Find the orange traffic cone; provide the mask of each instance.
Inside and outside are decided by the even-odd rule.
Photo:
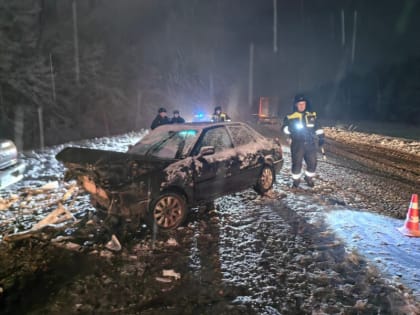
[[[410,206],[408,210],[407,217],[405,221],[404,226],[397,229],[401,232],[401,233],[407,236],[416,237],[420,237],[419,219],[418,204],[418,196],[417,194],[413,194],[411,199]]]

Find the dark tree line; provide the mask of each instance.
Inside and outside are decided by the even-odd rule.
[[[214,61],[222,56],[218,48],[221,42],[229,41],[231,34],[223,32],[223,19],[214,22],[222,16],[204,15],[207,10],[223,12],[225,5],[223,1],[207,2],[181,0],[176,2],[165,0],[158,3],[152,0],[139,1],[123,0],[117,2],[96,0],[85,1],[71,0],[64,1],[50,0],[0,0],[0,40],[1,44],[0,67],[0,101],[1,119],[0,124],[2,137],[16,138],[16,125],[21,125],[25,147],[35,147],[41,144],[41,127],[47,145],[75,139],[114,134],[148,127],[159,106],[188,111],[196,104],[207,104],[224,101],[230,84],[232,69],[217,66]]]
[[[413,125],[418,124],[418,119],[420,112],[420,58],[413,57],[399,64],[379,66],[372,71],[366,74],[349,73],[341,80],[337,83],[329,83],[309,92],[313,97],[318,110],[325,118],[341,120],[371,120],[389,122],[407,123]]]

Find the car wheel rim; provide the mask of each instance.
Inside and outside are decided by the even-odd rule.
[[[154,209],[154,219],[157,225],[164,228],[170,228],[174,226],[182,219],[183,209],[182,205],[179,199],[175,197],[171,196],[167,196],[160,199],[157,203]]]
[[[268,168],[267,167],[263,169],[260,180],[261,181],[261,185],[263,189],[269,189],[271,186],[273,182],[273,180],[272,171]]]

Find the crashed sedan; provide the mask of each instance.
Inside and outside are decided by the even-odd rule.
[[[275,177],[283,165],[282,149],[279,140],[264,137],[246,124],[238,122],[228,123],[194,123],[163,125],[150,132],[125,153],[85,148],[67,147],[57,154],[56,158],[64,164],[67,169],[65,179],[75,179],[91,196],[92,203],[100,211],[104,211],[109,215],[117,215],[139,224],[145,222],[163,230],[176,228],[185,221],[189,209],[209,203],[218,197],[253,187],[258,193],[262,194],[270,190],[275,181]]]

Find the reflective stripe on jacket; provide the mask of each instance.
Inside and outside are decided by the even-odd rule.
[[[282,129],[284,133],[291,136],[292,140],[299,140],[314,141],[316,135],[322,134],[323,132],[322,128],[318,124],[316,112],[311,112],[307,111],[303,112],[296,112],[286,116],[284,120]]]

